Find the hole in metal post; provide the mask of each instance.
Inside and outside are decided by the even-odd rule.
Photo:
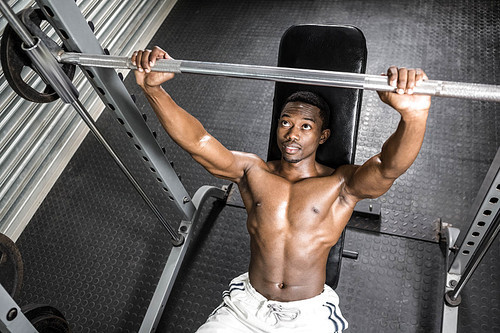
[[[470,246],[474,246],[475,243],[473,242],[468,242],[467,245]]]
[[[480,221],[476,224],[481,227],[485,226],[486,223],[482,221]]]
[[[466,250],[465,249],[462,253],[465,255],[469,255],[470,253],[470,251]]]
[[[492,197],[489,202],[492,204],[494,204],[498,202],[500,200],[498,198],[494,197]]]
[[[140,145],[135,144],[136,149],[141,150],[143,149],[139,146]]]
[[[490,210],[485,210],[483,213],[483,215],[488,216],[492,214],[492,211]]]
[[[69,35],[63,30],[61,29],[59,30],[61,34],[64,39],[69,39]]]
[[[117,121],[122,125],[126,124],[125,123],[121,118],[117,118]]]
[[[147,162],[149,162],[149,160],[146,156],[142,156],[143,159]]]
[[[48,6],[44,6],[44,8],[49,16],[52,17],[54,17],[54,14],[52,10]]]
[[[129,137],[132,138],[133,138],[133,134],[129,132],[126,132]]]
[[[480,236],[480,233],[478,232],[474,232],[473,231],[472,236],[476,237]]]

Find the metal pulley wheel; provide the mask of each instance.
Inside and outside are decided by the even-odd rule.
[[[5,77],[12,88],[18,95],[30,101],[38,103],[48,103],[57,100],[59,97],[50,85],[46,85],[43,91],[39,91],[30,86],[25,80],[33,76],[29,74],[34,72],[38,76],[31,61],[22,48],[23,43],[11,26],[7,25],[2,36],[0,48],[0,58],[2,67]],[[59,50],[64,47],[59,46],[56,42],[47,36],[42,30],[42,24],[47,21],[41,9],[28,8],[18,13],[18,16],[31,33],[34,36],[42,40],[49,49],[54,50]],[[69,64],[61,64],[61,67],[67,76],[72,80],[75,73],[76,66]],[[25,68],[31,68],[26,72]]]
[[[22,285],[23,275],[24,270],[23,267],[23,263],[21,255],[15,243],[9,238],[3,234],[0,234],[0,283],[7,292],[14,298],[18,295]]]
[[[47,305],[41,305],[31,304],[26,306],[21,309],[23,313],[39,333],[66,333],[70,332],[69,325],[65,318],[63,314],[55,308],[51,306]]]

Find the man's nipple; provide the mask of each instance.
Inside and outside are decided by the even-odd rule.
[[[285,284],[282,282],[278,284],[278,288],[280,289],[284,289],[285,288]]]

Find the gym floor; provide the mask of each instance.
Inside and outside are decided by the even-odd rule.
[[[350,332],[440,332],[445,269],[443,255],[438,242],[438,217],[467,233],[469,209],[500,144],[499,103],[440,98],[434,98],[423,148],[416,162],[388,193],[374,201],[382,205],[382,221],[351,221],[347,230],[345,249],[359,252],[359,260],[344,259],[338,289],[343,313],[350,323]],[[134,332],[138,330],[171,247],[167,234],[104,150],[89,134],[17,242],[25,262],[25,280],[18,304],[47,303],[64,312],[73,332]],[[430,78],[453,81],[500,84],[498,65],[500,61],[500,2],[492,0],[460,1],[348,1],[344,0],[286,1],[179,0],[149,45],[160,45],[178,59],[268,65],[275,66],[281,34],[291,25],[307,23],[355,25],[365,33],[368,52],[367,74],[379,74],[392,65],[424,68]],[[198,230],[159,325],[157,332],[194,332],[221,301],[221,294],[231,279],[247,270],[249,255],[249,242],[243,209],[210,202],[204,210],[205,227]],[[266,158],[274,84],[269,82],[188,75],[179,75],[165,86],[177,102],[201,121],[209,131],[230,149],[248,151]],[[497,238],[464,291],[459,312],[459,332],[500,332],[500,288],[498,284],[500,244]],[[365,91],[363,99],[356,162],[361,163],[379,151],[383,143],[397,127],[398,115],[380,102],[375,92]],[[163,131],[134,81],[132,74],[125,81],[128,90],[137,95],[137,103],[191,195],[202,185],[224,185],[228,184],[211,176],[173,143]],[[98,122],[99,127],[168,218],[177,226],[181,218],[151,177],[110,111],[104,111]]]

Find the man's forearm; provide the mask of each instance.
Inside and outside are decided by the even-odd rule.
[[[402,116],[401,120],[396,131],[384,144],[380,155],[381,161],[381,169],[384,177],[395,179],[405,172],[412,164],[416,158],[422,145],[426,128],[427,112],[422,112],[415,116]]]
[[[164,128],[172,139],[182,148],[190,153],[194,153],[202,141],[208,134],[203,126],[198,120],[176,104],[167,92],[160,86],[150,89],[144,89],[144,93]]]

